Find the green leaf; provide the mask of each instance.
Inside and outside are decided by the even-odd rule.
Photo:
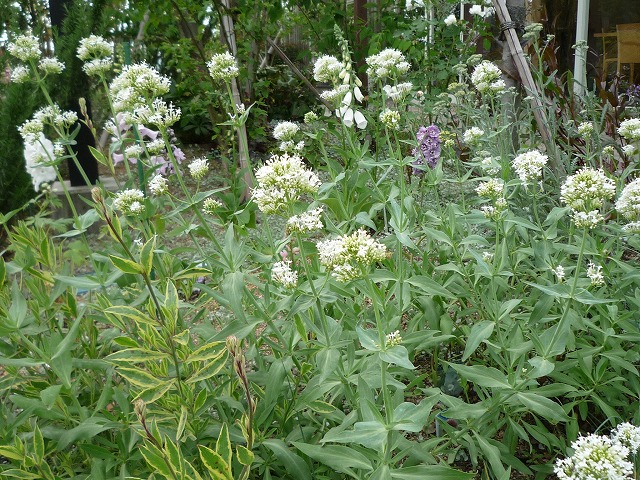
[[[114,255],[110,255],[109,257],[114,266],[121,271],[125,273],[132,274],[139,274],[143,273],[143,268],[137,263],[131,260],[120,257]]]
[[[117,373],[126,379],[130,383],[144,389],[154,388],[167,383],[166,381],[159,379],[155,376],[141,369],[124,367],[117,368]]]
[[[493,478],[500,479],[504,479],[507,472],[502,462],[501,457],[500,450],[481,435],[474,432],[475,437],[484,457],[488,461],[493,473]],[[507,475],[506,478],[510,478]]]
[[[242,445],[236,445],[236,455],[239,463],[244,466],[248,466],[252,464],[254,460],[254,453]]]
[[[88,440],[102,432],[107,430],[120,428],[121,424],[114,422],[107,421],[106,419],[99,417],[90,417],[75,427],[66,431],[58,438],[57,449],[59,452],[65,449],[71,444],[84,440]]]
[[[329,403],[319,400],[315,400],[308,403],[308,408],[318,413],[324,414],[328,414],[334,412],[337,408],[335,406]]]
[[[208,343],[202,346],[190,354],[185,361],[185,363],[189,363],[206,361],[213,360],[217,358],[224,353],[225,347],[226,349],[225,342],[219,341]]]
[[[150,240],[145,243],[140,252],[140,263],[142,270],[146,275],[150,275],[152,269],[153,263],[153,253],[155,248],[156,240],[155,234]]]
[[[226,463],[229,467],[232,463],[232,452],[228,428],[226,423],[223,423],[216,443],[216,451]]]
[[[81,325],[82,315],[78,315],[74,320],[71,326],[65,335],[63,340],[59,343],[50,359],[54,360],[61,356],[65,354],[70,353],[78,335],[79,329]]]
[[[42,433],[37,424],[36,425],[34,430],[33,439],[33,457],[37,464],[41,463],[44,457],[45,450],[44,441]]]
[[[411,370],[416,368],[411,362],[408,357],[408,351],[405,346],[400,345],[396,345],[392,347],[380,352],[379,355],[382,360],[388,363],[394,364]]]
[[[155,473],[159,473],[168,479],[172,479],[172,470],[166,463],[163,452],[153,445],[149,443],[146,443],[139,448],[140,451],[147,463]]]
[[[199,445],[198,448],[202,462],[214,480],[233,480],[231,468],[218,453],[207,447]]]
[[[354,423],[354,430],[343,430],[335,427],[328,431],[322,439],[321,443],[335,442],[336,443],[357,443],[370,448],[379,449],[383,446],[387,439],[387,429],[384,424],[377,420],[361,422]]]
[[[0,456],[21,462],[23,460],[24,456],[16,447],[12,446],[8,446],[0,446]]]
[[[495,322],[486,320],[473,325],[471,331],[467,340],[463,356],[462,357],[462,361],[466,361],[475,351],[482,342],[490,337],[495,327]]]
[[[528,360],[528,362],[534,369],[530,371],[527,374],[529,378],[537,378],[541,377],[546,376],[552,372],[555,368],[555,364],[550,361],[543,358],[544,357],[537,356]]]
[[[396,479],[405,480],[471,480],[477,476],[473,473],[462,472],[454,469],[446,465],[419,465],[399,469],[391,470],[391,477]]]
[[[361,344],[364,349],[371,351],[376,351],[376,352],[381,350],[379,343],[377,331],[373,329],[366,330],[359,326],[357,326],[356,331]]]
[[[115,315],[121,317],[125,317],[137,323],[153,325],[157,325],[158,322],[146,314],[140,311],[135,308],[130,306],[119,305],[117,306],[113,306],[106,309],[104,313]]]
[[[72,287],[87,290],[93,290],[98,289],[102,287],[101,283],[86,276],[73,277],[69,276],[59,275],[54,275],[53,278],[65,285],[68,285]]]
[[[2,471],[2,476],[23,479],[30,479],[41,480],[42,478],[41,474],[36,474],[28,472],[23,470],[12,469]]]
[[[455,298],[454,294],[439,284],[431,278],[426,276],[421,275],[417,275],[405,280],[410,284],[416,287],[426,294],[431,295],[436,295],[441,296],[447,298]]]
[[[154,362],[169,358],[169,354],[157,351],[150,350],[143,348],[130,348],[128,349],[124,349],[113,353],[104,358],[106,360],[117,365],[123,363],[128,364],[143,363],[148,361],[152,361]]]
[[[224,366],[228,357],[228,353],[225,349],[220,355],[216,357],[194,373],[193,375],[186,380],[186,384],[191,384],[210,378],[218,373]]]
[[[327,445],[321,446],[297,442],[293,442],[294,446],[307,456],[328,466],[339,472],[350,473],[350,468],[355,468],[369,471],[373,470],[371,462],[366,456],[351,447],[339,445]]]
[[[523,282],[543,292],[556,298],[571,298],[571,287],[565,283],[553,285],[542,285],[530,282]]]
[[[298,480],[312,480],[311,473],[307,464],[300,456],[290,450],[282,440],[276,439],[267,439],[261,443],[273,452],[280,462],[289,476]]]
[[[22,325],[26,318],[27,310],[27,302],[19,287],[18,283],[14,280],[11,287],[11,305],[9,306],[8,315],[12,325],[15,329],[19,329]]]
[[[508,379],[505,375],[495,368],[491,367],[487,367],[480,365],[469,366],[452,363],[449,365],[456,370],[460,376],[473,383],[479,386],[494,388],[499,388],[510,389],[512,388],[508,381]]]
[[[570,419],[560,404],[557,403],[550,399],[533,392],[518,392],[515,396],[520,402],[523,405],[530,409],[531,413],[535,415],[541,416],[546,420],[552,423],[563,422],[569,421]]]

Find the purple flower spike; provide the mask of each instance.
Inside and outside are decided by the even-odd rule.
[[[416,158],[413,163],[414,167],[413,172],[414,175],[420,175],[424,172],[415,166],[428,165],[431,169],[435,168],[439,160],[441,153],[441,141],[439,137],[440,131],[436,125],[433,124],[428,127],[420,127],[416,134],[416,138],[419,144],[417,148],[413,149],[412,153]]]

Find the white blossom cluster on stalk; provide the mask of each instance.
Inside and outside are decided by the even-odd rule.
[[[492,200],[496,200],[503,196],[504,188],[504,183],[500,179],[492,178],[485,182],[480,183],[476,189],[476,193],[481,197],[487,198]]]
[[[322,206],[297,215],[291,216],[287,221],[287,229],[292,232],[307,233],[319,230],[323,228],[322,216],[323,210]]]
[[[483,130],[478,127],[474,126],[466,130],[463,134],[463,141],[467,144],[471,146],[477,144],[482,138],[485,134],[484,130]]]
[[[300,128],[297,124],[289,121],[282,121],[277,123],[273,130],[273,137],[278,140],[283,141],[292,141],[295,137],[295,135],[299,132]]]
[[[383,90],[385,93],[386,97],[392,100],[397,103],[401,102],[413,89],[413,84],[410,82],[403,82],[396,85],[384,85]]]
[[[624,138],[628,141],[633,142],[640,140],[640,118],[633,118],[631,119],[625,120],[620,123],[620,127],[618,129],[618,133]]]
[[[137,109],[141,115],[150,114],[150,108],[154,100],[168,92],[170,87],[170,80],[157,72],[154,68],[143,62],[125,67],[121,73],[110,83],[110,94],[113,101],[113,107],[116,113],[121,113],[125,122],[129,124],[138,123],[135,114]]]
[[[46,57],[42,58],[38,64],[38,68],[45,76],[51,74],[59,74],[65,69],[65,65],[56,58]]]
[[[57,129],[60,134],[60,130],[66,131],[76,123],[78,119],[77,114],[72,111],[62,111],[59,106],[55,105],[41,108],[35,112],[31,119],[24,122],[18,129],[25,143],[35,143],[43,132],[46,125],[51,126]]]
[[[298,282],[298,273],[291,268],[291,260],[282,260],[284,261],[277,262],[273,264],[271,272],[271,279],[276,283],[280,284],[285,288],[290,289],[295,288]]]
[[[625,219],[629,222],[623,227],[625,230],[635,232],[635,233],[640,232],[640,178],[638,178],[626,185],[623,189],[620,196],[616,202],[615,207],[616,211]]]
[[[573,455],[567,458],[558,460],[554,467],[554,472],[560,480],[625,480],[633,478],[633,464],[628,460],[629,450],[626,446],[605,436],[591,434],[587,436],[582,436],[572,443],[571,447],[574,451]]]
[[[212,197],[208,197],[208,198],[204,200],[202,208],[203,212],[209,215],[215,215],[217,212],[223,205],[220,201]]]
[[[323,55],[318,58],[314,64],[313,75],[315,80],[319,82],[323,82],[335,84],[339,81],[339,75],[343,68],[343,64],[335,56],[327,55]]]
[[[602,266],[596,265],[592,262],[588,263],[587,273],[586,271],[587,276],[590,280],[593,286],[599,286],[604,285],[605,281],[604,277],[602,273]]]
[[[181,109],[175,106],[171,103],[167,104],[163,99],[156,98],[149,104],[138,107],[134,110],[135,122],[143,124],[149,124],[155,126],[161,130],[168,128],[178,122],[181,116]]]
[[[16,39],[7,46],[7,51],[13,56],[24,62],[35,61],[40,59],[41,53],[39,42],[37,38],[30,34],[17,36]]]
[[[390,333],[386,335],[385,340],[385,346],[386,348],[390,348],[394,346],[399,345],[402,343],[402,338],[399,330]]]
[[[397,78],[409,71],[410,65],[406,60],[404,55],[399,50],[391,48],[387,48],[376,54],[370,56],[365,59],[367,66],[367,74],[373,79],[384,79],[388,77]]]
[[[537,150],[532,150],[518,155],[513,160],[512,165],[521,182],[526,185],[537,181],[541,178],[544,166],[548,163],[548,157]]]
[[[144,212],[145,208],[144,201],[144,195],[142,191],[135,189],[127,189],[116,194],[113,203],[113,208],[120,211],[126,215],[139,215]]]
[[[12,83],[18,84],[27,83],[31,78],[29,69],[25,66],[19,65],[12,69],[10,79]]]
[[[612,441],[623,445],[629,449],[631,455],[636,455],[640,449],[640,427],[637,427],[628,422],[623,422],[614,429],[611,434]]]
[[[589,136],[595,131],[594,124],[591,122],[581,122],[577,127],[577,131],[579,135],[584,136]]]
[[[83,69],[88,76],[103,76],[110,71],[113,65],[113,44],[107,41],[101,36],[92,35],[82,39],[77,50],[77,57],[84,62]]]
[[[40,134],[36,141],[32,143],[25,143],[24,154],[26,165],[26,169],[32,179],[32,183],[35,191],[39,191],[42,185],[55,181],[57,177],[55,167],[44,164],[54,159],[54,146],[52,142],[45,138],[43,134]]]
[[[318,115],[314,112],[312,111],[308,111],[304,116],[304,123],[308,125],[311,124],[319,119]]]
[[[502,72],[496,65],[489,61],[484,61],[477,65],[471,75],[471,81],[475,88],[482,94],[491,95],[500,94],[506,89],[506,85],[502,78]]]
[[[168,189],[168,183],[166,178],[160,174],[156,174],[148,183],[148,187],[151,194],[157,196],[167,193]]]
[[[286,215],[288,208],[304,194],[316,193],[321,183],[316,173],[306,168],[300,156],[295,154],[291,155],[286,153],[281,155],[274,155],[261,167],[256,171],[255,176],[259,186],[253,192],[253,198],[262,212],[266,214],[275,214]]]
[[[390,130],[398,130],[400,127],[400,121],[401,119],[399,111],[389,109],[385,109],[380,113],[379,118],[380,122],[387,128]]]
[[[572,216],[578,227],[585,228],[592,228],[605,219],[600,213],[603,207],[605,202],[613,197],[616,191],[614,181],[607,177],[601,169],[583,168],[567,178],[561,189],[561,194],[560,198],[572,211]]]
[[[508,208],[508,204],[505,198],[497,198],[493,203],[493,205],[485,205],[481,207],[481,210],[486,219],[487,218],[493,220],[499,219],[503,211],[504,211]]]
[[[337,280],[344,282],[360,277],[366,272],[362,269],[387,258],[387,250],[386,246],[376,241],[365,230],[361,229],[354,233],[336,238],[318,242],[317,247],[321,264],[327,268]]]
[[[475,4],[470,7],[469,12],[471,15],[475,15],[480,17],[482,18],[486,18],[490,16],[494,13],[494,9],[493,8],[489,6],[484,6],[479,4]]]
[[[213,55],[207,64],[210,76],[215,80],[229,81],[239,75],[239,69],[235,57],[229,52],[222,53]]]
[[[450,26],[456,24],[458,19],[457,18],[454,14],[449,14],[444,20],[444,22],[446,26]]]
[[[565,270],[563,266],[559,265],[556,268],[552,269],[552,271],[556,277],[558,282],[562,282],[565,278]]]
[[[188,166],[189,171],[192,177],[197,180],[201,180],[205,177],[209,170],[208,160],[205,157],[199,158],[193,160]]]

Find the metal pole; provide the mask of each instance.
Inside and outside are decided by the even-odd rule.
[[[576,95],[581,96],[584,94],[586,86],[586,64],[587,46],[588,24],[590,0],[578,0],[576,35],[576,43],[574,59],[574,79],[573,90]]]

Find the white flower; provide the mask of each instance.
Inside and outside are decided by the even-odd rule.
[[[335,56],[327,55],[323,55],[317,59],[314,65],[314,79],[319,82],[326,82],[333,83],[337,82],[340,73],[344,65]]]
[[[601,209],[605,201],[611,199],[615,193],[615,185],[613,181],[607,177],[603,171],[590,168],[581,168],[576,174],[569,176],[561,188],[561,200],[570,207],[573,211],[588,212],[594,210]]]
[[[399,50],[388,48],[374,55],[367,57],[365,60],[368,66],[367,70],[367,74],[374,79],[376,78],[383,79],[390,76],[395,78],[407,72],[410,68],[410,64],[406,61],[404,56]]]
[[[483,9],[481,5],[474,4],[469,10],[469,14],[483,16]]]
[[[274,138],[278,140],[285,141],[289,141],[293,140],[293,139],[300,129],[298,125],[292,122],[288,121],[282,121],[277,124],[274,128],[273,133]]]
[[[121,192],[118,192],[115,197],[113,203],[113,208],[122,211],[125,215],[138,214],[144,211],[144,195],[142,191],[134,189],[128,189]]]
[[[308,111],[304,116],[304,123],[306,124],[310,124],[319,119],[318,115],[314,112],[312,111]]]
[[[490,252],[485,251],[482,255],[482,259],[486,262],[490,262],[493,260],[494,256],[494,254]]]
[[[113,105],[116,112],[133,112],[141,107],[148,107],[152,100],[167,93],[170,87],[170,80],[166,77],[161,75],[154,69],[145,63],[141,63],[132,65],[125,66],[122,72],[111,82],[110,89],[110,93],[113,100]]]
[[[85,62],[94,59],[99,59],[109,57],[111,57],[113,52],[113,44],[105,40],[102,36],[91,35],[80,40],[78,49],[77,50],[77,57]]]
[[[456,24],[457,22],[457,17],[453,14],[451,14],[445,18],[444,21],[444,22],[446,26],[450,26]]]
[[[55,58],[51,58],[47,57],[48,58],[42,58],[39,63],[38,67],[43,73],[48,74],[59,74],[64,70],[65,66],[62,62]]]
[[[157,173],[151,180],[148,184],[149,190],[151,194],[158,196],[167,193],[167,179],[161,175]]]
[[[372,239],[366,231],[361,229],[350,235],[318,242],[317,245],[320,263],[328,269],[332,271],[333,276],[340,281],[346,281],[363,276],[362,266],[367,266],[385,259],[387,254],[386,246]]]
[[[137,144],[129,146],[125,150],[125,155],[129,158],[138,158],[143,154],[143,150],[142,146],[141,146]]]
[[[290,217],[287,221],[287,227],[290,231],[304,233],[315,231],[323,228],[323,225],[321,217],[324,209],[321,207]]]
[[[209,170],[208,160],[203,157],[193,160],[188,166],[189,170],[192,177],[197,180],[201,180],[206,175]]]
[[[603,215],[597,209],[587,212],[577,211],[572,211],[572,218],[578,228],[582,228],[593,229],[605,220]]]
[[[362,129],[366,128],[368,122],[362,113],[347,106],[343,106],[336,111],[336,115],[341,118],[345,126],[351,127],[355,124],[357,128]]]
[[[394,110],[386,109],[380,113],[379,118],[382,124],[386,127],[391,130],[398,130],[400,126],[400,122],[401,118],[399,112]]]
[[[463,141],[468,144],[472,145],[476,143],[484,136],[485,132],[478,127],[474,126],[466,130],[463,134]]]
[[[548,163],[548,157],[537,150],[533,150],[520,154],[514,158],[512,165],[522,183],[526,184],[537,181],[541,177],[544,166]]]
[[[171,103],[167,104],[164,100],[157,98],[151,102],[151,105],[141,105],[134,110],[134,115],[135,123],[139,123],[150,124],[156,126],[160,129],[165,129],[176,123],[181,118],[181,109],[176,107]]]
[[[403,82],[405,83],[400,83],[394,86],[388,85],[384,85],[383,89],[387,97],[396,102],[403,100],[411,91],[413,87],[413,84],[409,82]]]
[[[591,135],[594,131],[594,124],[591,122],[583,122],[578,125],[577,130],[579,135],[583,136],[587,136]]]
[[[558,282],[562,282],[564,280],[565,276],[565,270],[563,266],[559,265],[554,269],[552,269],[552,271],[555,275],[558,281]]]
[[[253,198],[262,212],[268,214],[283,214],[287,206],[296,201],[302,194],[316,193],[321,183],[317,174],[305,167],[300,156],[296,154],[290,155],[286,153],[281,155],[273,155],[270,160],[256,171],[255,175],[259,185],[253,192]]]
[[[636,153],[637,149],[635,145],[631,144],[626,144],[628,145],[624,145],[621,149],[624,155],[630,156]]]
[[[239,70],[236,60],[232,54],[228,52],[213,55],[211,59],[207,64],[210,76],[215,80],[221,80],[228,81],[238,76]]]
[[[297,285],[298,279],[298,274],[291,269],[291,261],[287,260],[277,262],[272,266],[271,277],[273,281],[280,284],[284,287],[289,289],[293,288]]]
[[[393,332],[386,335],[385,340],[385,348],[389,348],[402,343],[402,338],[399,330],[397,330]]]
[[[342,101],[346,94],[346,93],[350,91],[350,85],[341,85],[336,88],[331,90],[325,91],[320,94],[320,97],[327,102],[334,105],[338,104]]]
[[[206,214],[210,215],[214,215],[223,205],[220,201],[212,197],[208,197],[208,198],[204,200],[202,209]]]
[[[33,143],[25,143],[24,156],[26,164],[26,170],[31,176],[34,190],[38,191],[43,183],[49,183],[55,181],[57,177],[55,167],[43,165],[43,162],[48,162],[54,159],[54,145],[40,132]]]
[[[21,35],[16,38],[14,42],[9,44],[7,47],[8,52],[13,56],[25,62],[32,60],[39,60],[41,53],[38,39],[34,36],[29,34],[30,35]]]
[[[424,8],[424,1],[422,0],[406,0],[406,4],[405,6],[407,11],[409,11],[420,8]]]
[[[112,69],[113,65],[113,59],[110,57],[106,57],[104,58],[99,58],[91,60],[85,62],[82,68],[85,73],[90,76],[97,76],[104,75]]]
[[[30,80],[30,72],[28,68],[22,65],[17,65],[11,72],[11,81],[17,84],[25,83]]]
[[[591,281],[592,286],[599,286],[604,285],[605,282],[604,277],[601,271],[603,266],[595,265],[594,263],[590,262],[587,269],[587,276]]]
[[[477,194],[482,197],[492,199],[497,199],[503,195],[504,187],[504,183],[499,179],[493,178],[488,181],[481,183],[476,189]]]
[[[489,61],[484,61],[477,65],[471,75],[471,82],[481,94],[497,94],[503,92],[507,86],[501,78],[502,74],[500,70],[496,65]]]
[[[625,422],[618,425],[611,434],[612,442],[621,444],[629,449],[631,454],[635,455],[640,448],[640,427],[637,427],[630,423]]]
[[[640,178],[638,178],[626,185],[623,190],[615,205],[615,209],[627,220],[632,221],[640,220]]]
[[[618,133],[627,140],[632,142],[640,140],[640,118],[634,118],[625,120],[620,123],[620,127],[618,129]]]
[[[149,153],[153,155],[158,155],[164,152],[166,146],[164,140],[161,138],[156,138],[156,139],[146,143],[146,148]]]
[[[579,437],[570,447],[575,451],[571,457],[559,460],[555,464],[554,471],[560,480],[617,480],[630,479],[633,472],[633,466],[627,459],[630,451],[624,446],[613,442],[607,437],[592,434],[585,437]]]

